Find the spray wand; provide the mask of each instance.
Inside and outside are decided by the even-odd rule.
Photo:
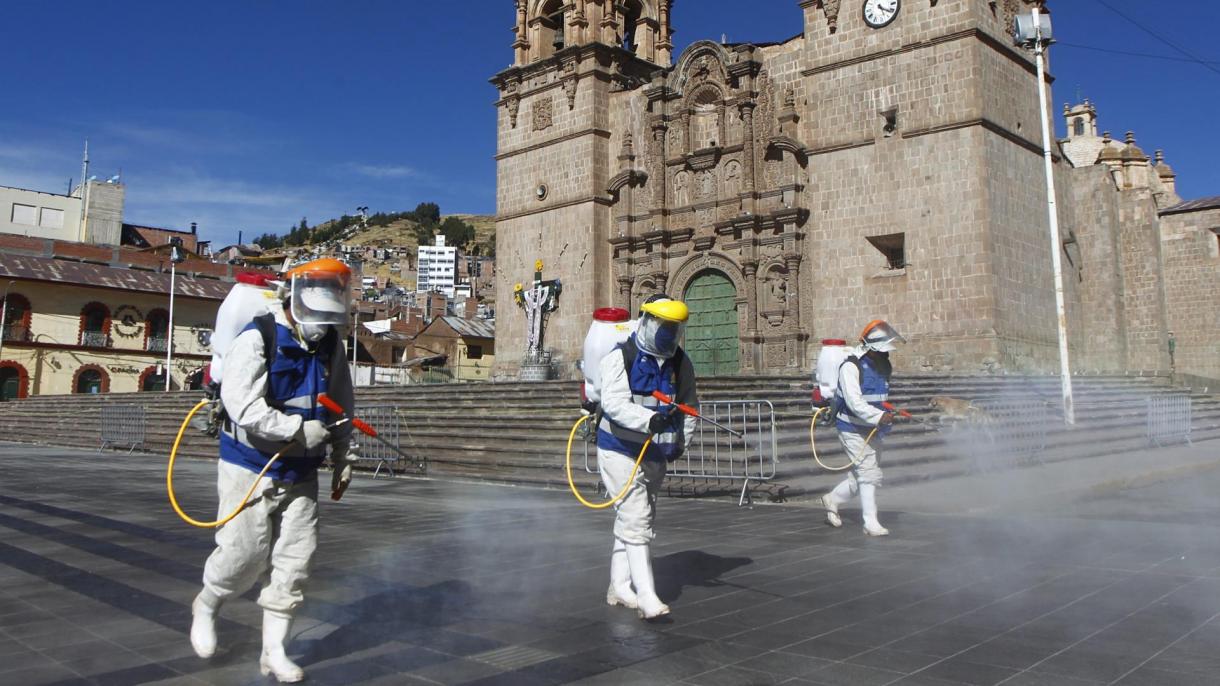
[[[672,397],[660,391],[654,391],[651,396],[663,403],[670,404],[677,408],[681,412],[687,415],[709,423],[718,428],[722,429],[739,438],[744,437],[741,432],[728,427],[702,415],[694,408],[688,405],[676,403]]]
[[[397,446],[379,434],[375,428],[358,418],[352,417],[350,421],[353,427],[365,434],[377,440],[404,459],[411,461],[411,457]],[[347,414],[342,406],[337,403],[326,394],[322,392],[317,399],[319,404],[331,412],[342,416]],[[346,489],[346,484],[337,490],[332,492],[332,500],[339,501]]]

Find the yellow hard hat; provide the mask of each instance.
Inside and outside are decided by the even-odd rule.
[[[661,320],[680,323],[686,322],[689,317],[689,308],[683,301],[663,299],[645,303],[640,307],[641,311],[656,317]]]

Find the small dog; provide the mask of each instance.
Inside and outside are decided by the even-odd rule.
[[[989,423],[993,421],[992,417],[983,409],[975,405],[972,401],[943,396],[935,396],[929,399],[929,404],[940,412],[938,422],[943,424],[946,420],[955,421],[964,421],[972,423]]]

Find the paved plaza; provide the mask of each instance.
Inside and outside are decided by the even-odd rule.
[[[1220,472],[1213,470],[1005,514],[922,514],[889,508],[881,491],[882,518],[894,536],[867,540],[860,531],[858,511],[847,511],[841,531],[824,527],[818,511],[792,504],[738,508],[730,501],[663,499],[654,556],[660,594],[674,609],[671,623],[644,624],[633,612],[604,605],[612,514],[584,509],[566,492],[426,481],[358,478],[341,503],[322,502],[322,542],[307,602],[298,616],[289,650],[315,684],[777,684],[954,686],[959,685],[1216,684],[1220,667]],[[267,684],[257,669],[260,612],[250,595],[223,608],[218,656],[207,662],[194,656],[186,634],[211,536],[178,520],[165,499],[164,462],[158,457],[0,444],[0,684]],[[215,503],[214,464],[187,460],[179,469],[177,489],[184,506],[197,517],[209,514]]]

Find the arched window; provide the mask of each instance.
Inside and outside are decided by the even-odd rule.
[[[97,365],[83,365],[76,373],[73,382],[73,393],[96,394],[109,392],[109,376],[103,368]]]
[[[145,330],[145,350],[152,352],[165,352],[167,348],[169,315],[166,310],[159,308],[149,312],[146,319]]]
[[[1083,136],[1085,132],[1085,127],[1083,119],[1078,117],[1073,120],[1073,132],[1074,136]]]
[[[25,342],[30,340],[30,326],[32,310],[28,299],[19,293],[8,293],[3,325],[0,331],[4,341],[9,342]]]
[[[90,347],[110,347],[110,326],[111,322],[110,311],[104,304],[97,302],[91,302],[82,307],[80,325],[80,345]]]
[[[643,13],[643,7],[639,0],[628,0],[622,5],[625,7],[624,20],[622,35],[622,48],[631,52],[636,52],[638,45],[636,39],[637,29]]]
[[[538,30],[538,38],[542,56],[546,57],[562,49],[566,46],[564,9],[566,5],[562,0],[549,0],[542,7],[536,19]]]
[[[148,391],[164,391],[166,381],[163,369],[158,365],[154,365],[145,369],[141,374],[139,378],[139,390],[143,392]]]
[[[18,363],[10,361],[0,362],[0,401],[4,401],[28,397],[28,374],[25,368]]]

